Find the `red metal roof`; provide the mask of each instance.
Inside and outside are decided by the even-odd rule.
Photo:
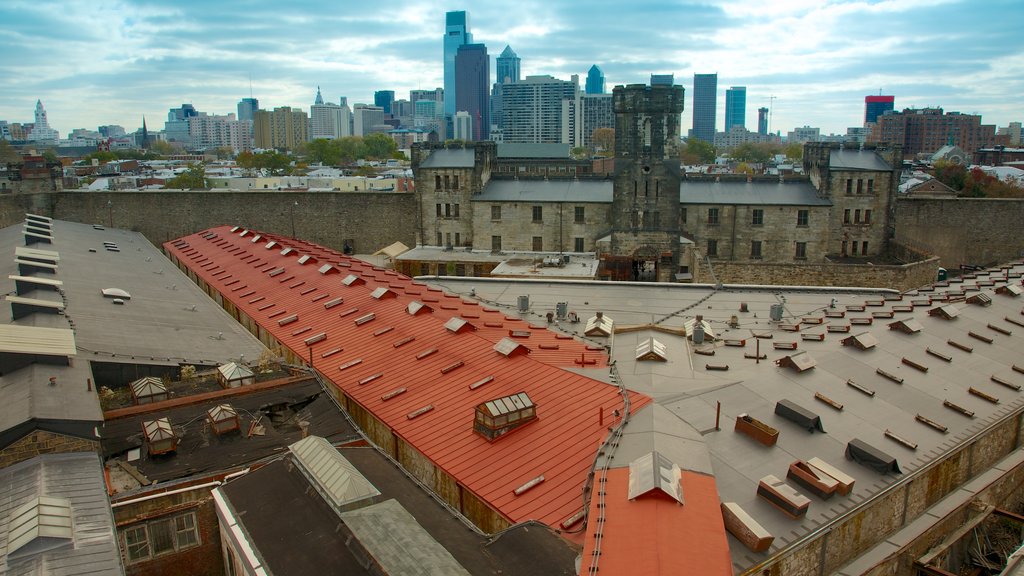
[[[726,534],[714,477],[684,470],[680,474],[685,504],[681,505],[661,490],[654,490],[633,500],[628,500],[629,467],[609,469],[604,487],[605,495],[603,509],[598,509],[598,495],[592,498],[589,513],[588,529],[584,545],[580,574],[598,574],[662,575],[693,574],[712,576],[731,576],[733,572]],[[601,512],[605,518],[603,525],[596,520]],[[593,555],[599,541],[600,555]],[[597,571],[591,571],[596,558]]]
[[[555,526],[581,509],[582,488],[611,418],[600,423],[600,414],[623,408],[618,388],[556,367],[573,365],[580,356],[603,367],[607,359],[601,351],[484,306],[424,285],[407,277],[315,245],[224,226],[166,243],[163,247],[300,357],[310,357],[305,341],[316,341],[311,350],[315,368],[466,488],[514,522],[534,519]],[[537,419],[491,442],[473,431],[474,409],[480,402],[525,391],[537,406]],[[528,332],[529,338],[516,339],[532,350],[530,354],[507,357],[492,348],[511,330]],[[431,306],[433,313],[409,314],[406,307],[415,300]],[[454,331],[444,326],[454,316],[466,320],[472,327]],[[515,489],[543,474],[544,481],[517,497]],[[393,298],[373,298],[372,293],[382,286],[396,292]],[[651,401],[645,395],[630,395],[635,411]],[[351,273],[366,281],[362,284],[342,284]],[[319,272],[324,263],[333,264],[340,274]],[[313,256],[318,262],[297,263],[304,254]],[[279,243],[271,249],[265,247],[271,240]]]

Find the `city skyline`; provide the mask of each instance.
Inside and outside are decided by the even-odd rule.
[[[29,3],[16,0],[0,7],[1,74],[13,81],[0,86],[0,120],[31,123],[36,100],[43,100],[51,126],[65,135],[73,129],[118,123],[132,132],[146,117],[151,128],[161,125],[169,109],[187,102],[212,115],[234,112],[239,101],[252,95],[267,109],[288,105],[308,110],[320,85],[326,101],[372,102],[375,91],[394,90],[397,98],[408,98],[408,90],[443,87],[442,43],[446,11],[467,10],[474,42],[486,44],[492,57],[509,44],[522,60],[522,76],[548,74],[566,81],[575,73],[583,79],[594,63],[604,71],[607,86],[647,82],[651,74],[672,74],[687,90],[682,129],[691,127],[693,73],[718,73],[720,111],[726,86],[747,86],[747,126],[756,123],[751,114],[775,96],[770,125],[773,132],[808,125],[836,134],[863,123],[865,95],[895,94],[895,108],[940,106],[948,111],[982,114],[984,123],[1001,125],[1020,120],[1024,75],[1024,42],[1015,26],[1024,16],[1024,5],[1007,0],[978,4],[937,0],[846,2],[811,7],[795,1],[780,5],[738,0],[711,6],[647,2],[629,6],[597,1],[584,10],[570,2],[480,3],[400,3],[348,13],[333,5],[313,3],[284,11],[271,3],[111,2],[98,7],[82,2]]]

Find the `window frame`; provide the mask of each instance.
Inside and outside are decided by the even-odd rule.
[[[707,239],[707,257],[718,257],[718,239]]]
[[[203,542],[196,511],[192,510],[174,515],[160,517],[129,525],[119,530],[118,538],[123,546],[126,564],[135,564],[152,560],[200,546]],[[152,541],[155,534],[154,529],[163,533],[162,537],[166,538],[165,547],[157,552]],[[142,538],[138,539],[139,534]]]
[[[750,259],[763,259],[763,244],[761,240],[752,240],[751,244]]]
[[[809,209],[797,209],[797,217],[796,226],[801,227],[809,227],[809,217],[810,213]]]
[[[583,206],[574,206],[574,223],[579,224],[585,224],[586,220],[585,207]]]
[[[491,205],[491,221],[501,221],[502,211],[502,205]]]
[[[795,243],[795,251],[794,258],[798,260],[807,260],[807,242],[799,241]]]
[[[707,225],[712,226],[718,226],[720,223],[720,217],[719,208],[715,207],[708,209],[707,220]]]
[[[543,206],[539,205],[534,205],[531,207],[532,217],[532,223],[543,223]]]
[[[757,227],[764,226],[764,209],[752,209],[751,214],[751,225]]]

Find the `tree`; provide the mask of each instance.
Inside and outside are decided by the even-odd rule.
[[[591,137],[591,142],[595,149],[596,154],[604,156],[610,156],[614,154],[615,144],[615,130],[612,128],[606,128],[602,127],[594,130]]]
[[[366,157],[372,159],[386,159],[393,158],[397,151],[397,143],[390,137],[382,133],[372,133],[363,138],[363,145],[364,143]]]
[[[967,179],[967,168],[960,164],[946,160],[937,160],[933,166],[934,172],[934,176],[942,183],[959,192],[963,190]]]
[[[56,152],[53,148],[49,148],[45,150],[41,154],[48,164],[59,164],[60,160]]]
[[[746,142],[735,147],[730,154],[731,158],[739,162],[749,163],[764,164],[768,162],[772,157],[773,151],[769,146]]]
[[[303,148],[303,152],[308,162],[313,163],[319,163],[328,166],[334,166],[339,164],[341,157],[341,151],[337,140],[320,139],[316,139],[305,144]]]
[[[358,137],[345,137],[335,141],[338,147],[340,158],[340,162],[344,164],[351,164],[357,159],[366,157],[365,149],[362,138]]]
[[[203,189],[207,188],[205,173],[205,168],[200,164],[190,164],[187,170],[171,179],[166,182],[164,188],[169,189]]]
[[[249,149],[241,152],[236,156],[235,161],[238,167],[244,170],[246,175],[251,177],[256,169],[256,159],[254,154]]]
[[[258,155],[256,164],[258,168],[265,170],[269,175],[278,176],[287,175],[291,173],[291,161],[289,157],[281,152],[274,151],[272,152],[265,152]]]
[[[169,142],[162,140],[156,140],[150,144],[150,150],[161,156],[173,155],[176,151],[175,147]]]
[[[692,137],[687,140],[686,146],[681,150],[680,159],[686,164],[713,164],[717,157],[717,151],[714,146],[710,143],[698,138]]]
[[[81,159],[87,163],[91,163],[93,159],[97,160],[99,164],[104,164],[119,159],[119,155],[114,152],[108,151],[98,151],[85,155]]]
[[[787,159],[794,161],[802,161],[803,155],[803,145],[798,143],[789,143],[785,148],[784,152]]]
[[[573,159],[586,159],[589,155],[589,149],[585,147],[579,146],[571,149],[570,154]]]
[[[234,156],[234,149],[229,146],[222,146],[216,148],[213,152],[218,160],[227,160]]]

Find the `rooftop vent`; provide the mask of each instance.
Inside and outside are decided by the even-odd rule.
[[[584,334],[588,336],[610,336],[614,329],[614,321],[609,317],[604,316],[602,312],[596,312],[595,316],[588,320],[585,327]]]
[[[317,259],[310,255],[302,255],[298,260],[298,264],[303,265],[310,263],[316,263]]]
[[[931,309],[927,312],[929,316],[937,316],[949,320],[957,317],[959,313],[959,309],[955,305],[950,304]]]
[[[338,273],[338,269],[330,264],[325,264],[319,268],[318,271],[321,275],[325,275],[334,273]]]
[[[292,248],[290,247],[286,247],[280,251],[280,255],[285,256],[286,256],[296,251]]]
[[[445,323],[444,327],[451,332],[458,334],[476,329],[477,328],[464,319],[459,317],[453,317]]]
[[[642,341],[636,348],[636,361],[659,361],[663,362],[667,361],[667,347],[663,344],[652,337]]]
[[[7,557],[10,561],[73,544],[73,536],[71,504],[69,499],[44,496],[40,496],[17,508],[11,513],[7,538]]]
[[[166,387],[161,379],[150,376],[138,379],[130,383],[130,387],[134,404],[136,405],[147,404],[162,401],[168,399],[168,395]]]
[[[1024,292],[1024,288],[1020,286],[1011,284],[1007,284],[1007,285],[996,288],[995,292],[1000,294],[1004,294],[1009,296],[1014,297],[1020,296]]]
[[[979,292],[974,295],[967,298],[966,301],[968,303],[977,304],[983,306],[987,306],[991,305],[992,301],[991,297],[987,294],[983,292]]]
[[[681,472],[678,465],[656,451],[652,451],[632,461],[629,466],[629,475],[628,498],[633,500],[656,489],[676,500],[680,504],[684,504],[682,487],[680,482]]]
[[[266,249],[273,249],[279,245],[276,241],[269,241],[265,246]]]
[[[371,297],[375,299],[380,300],[394,298],[398,295],[393,291],[388,288],[384,287],[378,287],[371,293]]]
[[[907,319],[898,321],[888,324],[888,328],[891,330],[897,330],[909,334],[919,333],[923,328],[915,319]]]
[[[365,284],[365,280],[353,274],[349,274],[342,282],[345,286],[355,286]]]
[[[505,434],[537,418],[536,407],[525,391],[515,394],[484,402],[476,406],[474,424],[474,430],[489,440],[493,441]]]
[[[530,349],[524,345],[509,338],[505,337],[493,346],[493,350],[507,357],[511,357],[521,355],[525,355],[530,353]]]
[[[406,309],[407,313],[414,316],[423,313],[430,313],[434,310],[429,306],[418,301],[412,301],[407,305]]]
[[[240,422],[236,410],[229,404],[221,404],[207,410],[207,420],[214,432],[219,435],[240,429]]]
[[[149,455],[157,455],[172,452],[176,450],[178,442],[178,438],[175,433],[168,418],[165,417],[149,421],[144,421],[142,425],[145,438],[149,445],[148,449]]]
[[[798,372],[803,372],[815,367],[816,361],[805,351],[800,351],[791,355],[785,356],[775,361],[776,365],[782,367],[787,367],[792,368]]]
[[[861,350],[867,350],[875,347],[878,343],[877,339],[869,332],[862,332],[848,337],[841,340],[842,345],[847,346],[853,346]]]
[[[699,316],[688,320],[684,324],[684,329],[687,337],[691,339],[694,343],[702,343],[706,340],[711,341],[716,340],[716,335],[709,321],[708,321]]]

